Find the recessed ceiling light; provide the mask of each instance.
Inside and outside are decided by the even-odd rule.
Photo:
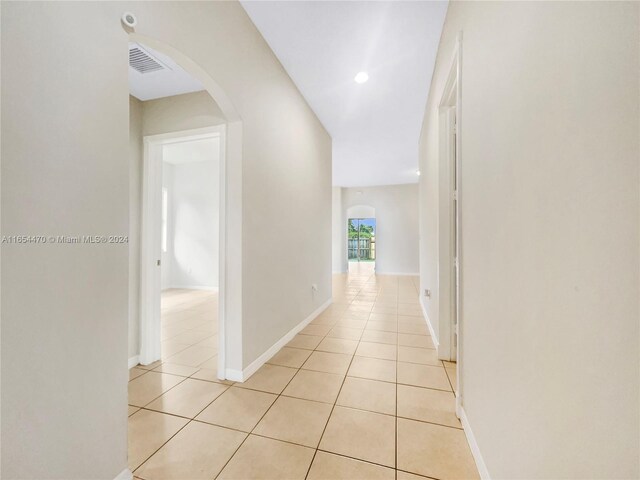
[[[416,175],[420,176],[421,175],[421,171],[419,170],[420,169],[416,170]]]
[[[369,77],[367,73],[365,72],[360,72],[354,77],[354,81],[357,83],[362,84],[368,81]]]

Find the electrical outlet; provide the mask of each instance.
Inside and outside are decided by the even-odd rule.
[[[424,296],[428,298],[432,297],[431,296],[431,291],[429,289],[425,289],[424,292]]]
[[[312,291],[316,292],[318,291],[318,287],[317,284],[313,284],[311,285]]]

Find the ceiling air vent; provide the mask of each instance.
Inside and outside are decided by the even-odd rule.
[[[129,49],[129,65],[135,70],[142,74],[168,69],[167,67],[157,59],[151,55],[141,47],[138,45],[131,45]]]

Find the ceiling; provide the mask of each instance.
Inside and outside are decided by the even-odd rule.
[[[174,62],[171,58],[144,45],[130,42],[129,90],[131,95],[143,101],[204,90],[204,86]],[[138,49],[137,58],[146,55],[152,59],[145,57],[147,66],[154,60],[160,65],[159,69],[142,73],[131,67],[132,49]]]
[[[446,1],[382,1],[378,2],[358,1],[256,1],[240,0],[243,6],[288,73],[332,137],[333,143],[333,184],[337,186],[361,186],[412,183],[417,183],[418,141],[438,45],[447,7]],[[366,71],[370,79],[360,85],[354,81],[355,74]]]
[[[213,161],[218,161],[219,153],[219,138],[215,137],[198,140],[183,141],[163,145],[162,150],[162,161],[168,163],[175,165],[198,162]]]

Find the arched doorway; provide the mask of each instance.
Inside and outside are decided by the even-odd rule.
[[[208,73],[183,53],[156,39],[130,32],[130,41],[147,46],[169,57],[178,65],[201,83],[223,113],[226,123],[218,128],[216,134],[221,140],[222,145],[219,170],[219,242],[218,254],[219,276],[218,313],[218,349],[217,376],[221,379],[233,377],[233,370],[229,374],[228,359],[230,354],[239,357],[242,351],[241,320],[241,273],[241,251],[238,247],[241,237],[241,184],[242,123],[234,106],[224,91]],[[149,143],[144,157],[142,196],[142,224],[140,258],[140,363],[148,364],[160,359],[161,353],[160,320],[160,259],[158,237],[160,233],[158,214],[161,210],[162,199],[158,159],[165,138],[158,138]],[[211,135],[213,132],[189,132],[195,135]]]
[[[375,265],[377,256],[376,241],[377,226],[375,208],[370,206],[362,205],[358,205],[347,208],[347,236],[346,240],[347,244],[347,253],[348,271],[351,273],[373,273],[375,270]]]

